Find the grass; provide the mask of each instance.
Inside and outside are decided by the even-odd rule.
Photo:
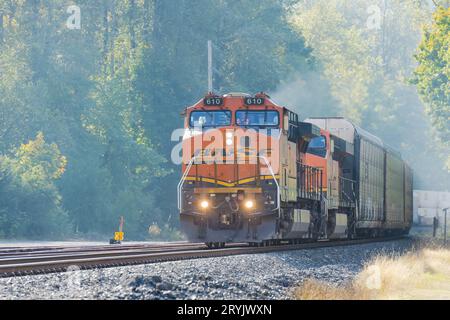
[[[295,298],[303,300],[349,300],[392,299],[450,299],[450,250],[441,248],[426,248],[418,251],[414,251],[401,256],[378,256],[368,263],[356,277],[352,283],[342,287],[337,287],[332,284],[311,279],[306,281],[294,291]]]

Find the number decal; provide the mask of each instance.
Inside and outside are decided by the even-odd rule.
[[[263,105],[265,104],[265,100],[266,99],[257,97],[254,97],[250,98],[245,98],[244,104],[245,103],[247,105]]]
[[[211,97],[213,98],[205,98],[204,101],[204,105],[207,106],[221,106],[223,103],[223,99],[221,98],[215,97]]]

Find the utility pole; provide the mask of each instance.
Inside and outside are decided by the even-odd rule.
[[[436,234],[439,224],[439,222],[438,217],[433,217],[433,238],[437,237],[436,236]]]
[[[447,212],[450,208],[446,208],[442,210],[445,212],[444,219],[444,245],[448,244],[447,243]]]
[[[212,53],[212,41],[210,40],[208,40],[208,93],[214,92],[213,91],[213,69],[212,58],[213,60]]]
[[[123,216],[120,217],[119,232],[123,232],[124,218]]]

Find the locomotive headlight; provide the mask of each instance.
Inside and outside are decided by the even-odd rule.
[[[209,202],[206,200],[204,200],[200,202],[200,207],[203,209],[207,209],[209,206]]]
[[[254,201],[252,200],[249,200],[245,201],[245,207],[248,209],[252,209],[254,206]]]
[[[230,146],[233,144],[233,136],[234,136],[233,132],[228,131],[227,133],[226,131],[226,143],[229,147]]]

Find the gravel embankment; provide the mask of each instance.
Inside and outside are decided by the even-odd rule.
[[[0,279],[0,299],[288,299],[292,288],[308,278],[321,279],[338,285],[350,281],[370,258],[378,254],[399,254],[412,248],[413,241],[407,239],[399,241],[355,246],[327,248],[255,255],[247,255],[182,261],[95,270],[88,270],[63,273]]]

